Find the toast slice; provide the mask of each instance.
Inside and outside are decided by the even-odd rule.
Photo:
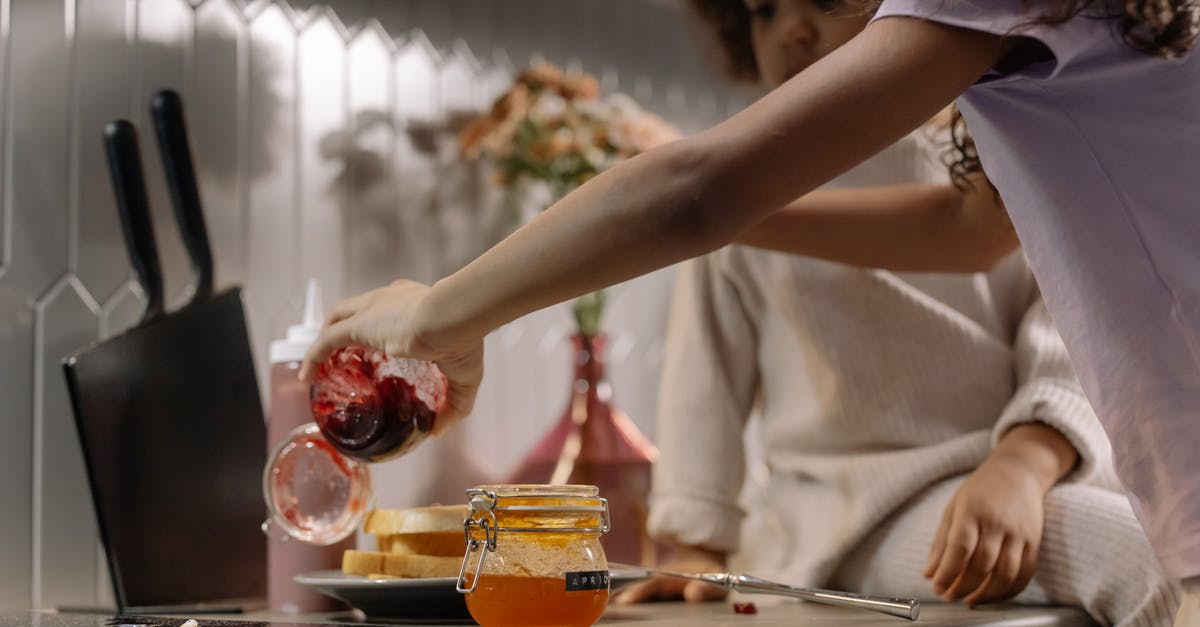
[[[376,536],[378,551],[386,553],[455,557],[463,557],[467,545],[460,521],[459,530],[440,532],[388,534]]]
[[[469,507],[465,505],[439,505],[437,506],[403,509],[379,509],[370,511],[364,524],[364,532],[381,536],[401,534],[417,534],[457,532],[461,540],[463,532],[463,522],[469,514]]]
[[[457,577],[462,563],[462,556],[450,557],[348,550],[343,554],[342,571],[347,574],[358,575],[366,577],[381,575],[403,578],[434,578]]]

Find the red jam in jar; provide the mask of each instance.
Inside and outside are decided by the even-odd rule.
[[[311,401],[313,416],[322,434],[331,445],[347,456],[374,462],[406,453],[426,438],[433,430],[437,417],[436,410],[445,399],[446,379],[432,362],[390,357],[379,351],[351,345],[335,351],[318,369],[311,388]]]

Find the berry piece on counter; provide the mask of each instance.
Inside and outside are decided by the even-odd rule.
[[[753,602],[746,602],[744,603],[736,602],[732,604],[734,612],[738,614],[757,614],[757,608]]]

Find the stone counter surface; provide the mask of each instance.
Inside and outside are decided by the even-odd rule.
[[[757,610],[756,614],[736,614],[728,601],[698,604],[660,603],[632,606],[611,606],[598,624],[608,626],[666,627],[671,626],[771,627],[832,625],[839,626],[899,627],[905,624],[974,627],[1095,627],[1082,611],[1063,608],[1001,607],[967,610],[962,605],[923,604],[920,620],[914,623],[888,616],[794,601],[742,595],[738,602],[753,602]],[[325,614],[287,615],[267,613],[211,615],[138,616],[31,611],[0,613],[0,627],[181,627],[188,618],[198,621],[199,627],[286,627],[294,625],[427,625],[431,627],[464,623],[420,623],[364,618],[359,614],[348,612]]]

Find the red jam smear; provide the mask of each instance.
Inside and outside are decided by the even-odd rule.
[[[373,358],[365,348],[352,346],[337,350],[318,368],[311,391],[312,411],[318,427],[331,445],[345,455],[368,461],[377,461],[402,454],[418,444],[434,429],[437,413],[419,398],[413,384],[399,376],[378,376],[379,356]]]
[[[347,464],[345,458],[336,451],[326,440],[318,438],[313,437],[309,438],[304,438],[297,443],[300,445],[319,449],[329,456],[329,458],[343,475],[347,477],[351,476],[352,471]]]
[[[271,504],[275,512],[300,534],[298,538],[319,544],[327,544],[344,537],[344,529],[353,530],[355,517],[364,509],[362,481],[368,481],[364,466],[342,455],[319,435],[303,436],[287,443],[281,448],[271,466]]]

